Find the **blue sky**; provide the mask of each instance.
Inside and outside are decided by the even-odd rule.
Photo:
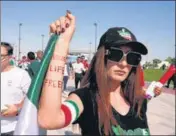
[[[89,1],[85,2],[67,1],[40,1],[36,2],[32,1],[28,1],[24,2],[20,1],[3,1],[1,11],[2,14],[1,19],[1,40],[9,42],[18,46],[18,39],[19,23],[23,23],[21,30],[22,35],[21,48],[24,55],[29,51],[36,51],[42,47],[42,41],[41,34],[45,34],[44,42],[46,47],[46,45],[49,37],[48,33],[49,29],[49,24],[51,23],[61,16],[65,15],[67,9],[71,10],[76,17],[77,21],[76,31],[70,46],[71,49],[75,49],[90,50],[90,41],[92,44],[92,52],[95,48],[95,28],[93,24],[95,21],[98,25],[98,32],[97,45],[101,36],[108,28],[118,26],[123,26],[128,28],[136,35],[137,39],[145,44],[148,48],[149,52],[148,56],[144,57],[145,60],[151,60],[155,58],[158,58],[162,60],[169,56],[174,57],[175,51],[175,7],[173,1],[165,2],[158,1],[154,2],[131,2],[127,1],[123,2],[115,1],[107,2],[109,1]]]

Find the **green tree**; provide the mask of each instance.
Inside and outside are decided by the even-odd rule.
[[[144,65],[145,68],[149,68],[150,69],[154,68],[153,64],[150,62],[146,62]]]
[[[171,63],[175,63],[174,64],[176,63],[176,58],[172,58]]]
[[[160,62],[161,64],[161,60],[157,59],[153,59],[153,67],[157,67]]]
[[[171,63],[175,63],[176,61],[176,59],[171,57],[169,57],[166,59],[164,60],[168,62],[171,64]]]

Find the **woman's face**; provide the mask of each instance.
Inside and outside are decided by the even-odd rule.
[[[132,68],[132,66],[128,64],[126,60],[126,56],[122,58],[121,61],[117,62],[109,60],[107,60],[107,72],[109,79],[119,82],[120,82],[124,81],[127,77]],[[127,46],[121,46],[120,49],[125,53],[129,52],[130,50],[131,52],[131,48]]]
[[[9,64],[10,56],[8,54],[8,50],[3,46],[1,46],[1,71],[3,71]]]

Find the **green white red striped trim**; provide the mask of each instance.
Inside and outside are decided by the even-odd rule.
[[[63,111],[65,115],[66,116],[70,116],[72,117],[65,117],[68,118],[72,119],[68,122],[71,122],[69,124],[73,123],[78,117],[79,115],[79,109],[77,105],[74,101],[70,100],[67,100],[63,102],[62,105],[66,106],[70,111],[71,114],[68,114],[64,112],[70,112],[68,111]]]

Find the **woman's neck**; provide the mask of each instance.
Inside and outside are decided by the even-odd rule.
[[[113,82],[111,80],[110,86],[111,84],[110,88],[111,88],[110,96],[110,100],[111,104],[115,106],[116,107],[117,106],[116,103],[117,101],[120,102],[128,104],[128,102],[126,100],[122,91],[121,83],[117,83],[117,81]]]
[[[110,92],[115,93],[120,93],[121,89],[121,83],[117,82],[118,81],[113,81],[111,80],[109,84],[110,86]]]

